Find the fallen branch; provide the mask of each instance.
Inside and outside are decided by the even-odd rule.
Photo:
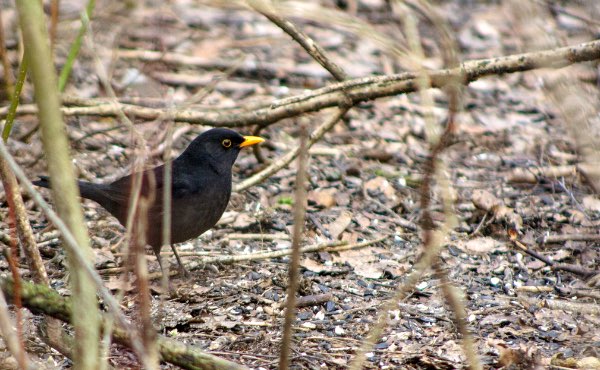
[[[201,269],[208,264],[231,264],[244,261],[254,261],[281,257],[291,255],[293,249],[285,249],[275,251],[254,253],[243,255],[225,255],[202,258],[194,261],[187,266],[191,270]],[[322,244],[307,246],[300,249],[300,253],[308,253],[320,251],[324,251],[333,252],[354,249],[363,248],[380,242],[386,240],[389,236],[385,236],[375,239],[361,242],[353,244],[349,244],[345,241],[339,241]]]
[[[508,301],[518,301],[529,306],[545,307],[552,310],[561,310],[579,313],[580,314],[600,315],[600,307],[595,303],[582,303],[562,300],[544,299],[539,299],[521,296],[515,297],[517,298],[511,297],[497,296],[496,299]]]
[[[524,244],[514,238],[512,238],[513,245],[515,246],[520,250],[533,257],[543,262],[554,270],[559,271],[564,271],[573,273],[580,276],[584,279],[588,279],[595,275],[600,275],[600,271],[589,269],[582,266],[570,264],[558,264],[546,257],[530,249]]]
[[[333,299],[333,293],[322,293],[324,294],[319,294],[306,296],[298,297],[296,301],[296,308],[298,308],[319,305],[325,303]],[[285,304],[280,305],[283,307]]]
[[[122,327],[131,328],[130,324],[121,310],[119,305],[115,299],[105,287],[103,281],[97,273],[86,260],[81,251],[77,242],[70,231],[61,219],[52,209],[39,193],[33,186],[23,171],[17,164],[5,145],[0,139],[0,155],[6,162],[20,182],[21,186],[25,188],[32,198],[35,203],[42,209],[48,218],[61,232],[64,242],[63,246],[73,254],[88,275],[93,280],[100,295],[103,299],[109,310],[113,314],[115,319]],[[133,348],[137,353],[142,354],[145,352],[141,343],[134,330],[127,330],[128,335],[130,335]]]
[[[547,235],[540,237],[536,240],[538,244],[543,244],[562,243],[568,241],[600,241],[600,234],[564,234],[560,235]]]
[[[213,109],[209,111],[183,110],[176,112],[173,117],[174,121],[214,126],[229,127],[247,126],[252,124],[267,125],[283,119],[336,106],[343,106],[350,101],[353,105],[378,98],[413,92],[418,89],[417,78],[422,77],[421,73],[406,72],[400,74],[353,79],[338,83],[301,95],[275,101],[253,110],[246,107],[223,111]],[[600,59],[600,39],[587,43],[537,52],[511,55],[502,57],[464,62],[460,67],[427,72],[432,88],[441,88],[452,82],[466,85],[482,77],[533,70],[540,68],[559,68],[572,64]],[[78,99],[78,106],[63,107],[62,111],[65,116],[81,116],[90,115],[115,117],[123,112],[130,117],[145,120],[154,120],[161,116],[167,109],[143,107],[131,104],[111,104],[102,99]],[[20,115],[38,113],[34,104],[20,106],[16,113]],[[0,108],[0,117],[4,118],[7,113],[7,108]]]
[[[243,366],[204,352],[193,346],[186,345],[177,341],[158,335],[156,342],[162,360],[186,369],[247,369]],[[20,294],[23,306],[35,313],[48,315],[66,322],[71,323],[72,305],[71,301],[61,296],[56,292],[48,287],[26,282],[22,282]],[[113,330],[112,334],[115,341],[131,348],[128,332],[118,325]],[[13,281],[8,278],[0,278],[0,288],[8,298],[12,298],[15,294]],[[106,323],[106,317],[102,320]]]
[[[264,241],[285,240],[289,240],[291,239],[289,235],[284,233],[268,234],[238,233],[232,233],[226,235],[225,239],[234,240],[260,240]]]
[[[554,166],[530,168],[515,168],[508,177],[508,182],[519,183],[537,183],[544,179],[553,179],[561,177],[573,176],[577,174],[577,167],[574,165],[567,165],[563,166]]]

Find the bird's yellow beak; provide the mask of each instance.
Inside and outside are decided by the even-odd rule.
[[[244,136],[244,141],[238,146],[241,147],[251,146],[257,144],[258,144],[265,141],[265,139],[255,136]]]

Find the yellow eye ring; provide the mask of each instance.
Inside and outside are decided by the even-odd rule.
[[[230,139],[225,139],[222,141],[222,145],[226,148],[227,148],[231,147],[232,143]]]

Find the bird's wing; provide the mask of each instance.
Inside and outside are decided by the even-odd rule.
[[[164,166],[159,166],[159,167],[141,172],[137,172],[131,175],[125,176],[117,180],[110,184],[110,192],[109,197],[114,201],[124,204],[128,202],[131,192],[133,179],[137,176],[142,176],[142,183],[140,193],[141,196],[148,196],[152,190],[157,194],[162,194],[164,174]]]
[[[193,182],[186,176],[176,176],[172,181],[172,187],[171,191],[174,199],[181,199],[185,197],[198,191],[197,186],[195,186]]]
[[[151,170],[144,171],[142,185],[140,195],[145,196],[149,195],[152,190],[154,190],[155,203],[160,209],[162,204],[162,197],[164,186],[164,164]],[[190,174],[178,172],[171,181],[172,185],[171,192],[174,200],[181,199],[191,194],[198,192],[201,182],[193,181]],[[112,200],[123,204],[128,201],[131,191],[131,185],[132,177],[138,175],[137,173],[132,175],[124,177],[110,184],[110,192],[109,196]],[[162,210],[157,209],[160,213]]]

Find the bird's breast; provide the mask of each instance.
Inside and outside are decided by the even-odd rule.
[[[218,181],[210,182],[212,186],[204,186],[196,191],[185,195],[180,198],[174,198],[172,204],[171,220],[172,238],[173,243],[183,242],[197,237],[215,225],[221,217],[225,210],[228,204],[231,192],[231,180],[228,182]]]

